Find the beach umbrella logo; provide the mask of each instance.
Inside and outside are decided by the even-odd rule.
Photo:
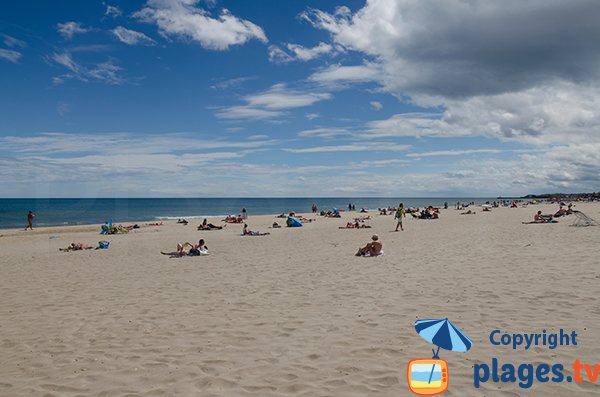
[[[458,352],[466,352],[472,347],[472,340],[446,318],[440,319],[416,320],[415,329],[420,336],[437,347],[437,350],[432,348],[433,356],[431,359],[426,358],[414,359],[409,362],[407,368],[407,379],[409,388],[414,394],[428,396],[440,394],[447,390],[449,382],[449,376],[448,365],[446,361],[439,358],[439,354],[440,348],[451,351]]]

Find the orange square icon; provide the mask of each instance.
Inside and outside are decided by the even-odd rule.
[[[449,379],[447,362],[440,359],[412,359],[407,366],[407,380],[410,390],[415,394],[425,396],[430,396],[440,394],[447,391]]]

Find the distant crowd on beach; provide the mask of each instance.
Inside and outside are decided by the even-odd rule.
[[[409,214],[413,219],[426,220],[435,220],[440,219],[441,209],[448,209],[450,205],[446,201],[442,207],[427,206],[422,208],[416,207],[404,207],[403,202],[395,206],[390,206],[376,209],[379,216],[393,215],[395,223],[394,232],[404,231],[404,220]],[[248,211],[243,207],[239,215],[228,215],[220,220],[225,224],[219,225],[210,222],[205,217],[196,230],[203,231],[223,230],[228,224],[242,224],[241,236],[267,236],[272,233],[251,229],[248,224]],[[597,222],[574,208],[573,203],[558,201],[559,208],[556,212],[549,214],[543,214],[541,210],[536,212],[531,221],[521,223],[526,224],[539,224],[558,223],[556,219],[577,213],[581,219],[582,226],[598,225]],[[189,242],[178,243],[174,251],[160,253],[173,257],[208,255],[208,249],[204,240],[200,239],[196,245]],[[525,207],[543,202],[548,203],[556,203],[552,200],[527,200],[517,199],[513,200],[501,199],[496,201],[488,202],[478,205],[483,212],[490,212],[495,208],[503,207],[510,208]],[[347,205],[348,212],[354,212],[361,215],[354,217],[343,226],[338,229],[359,229],[372,228],[367,222],[371,219],[370,210],[364,207],[357,211],[354,202]],[[112,221],[106,221],[101,227],[100,234],[104,235],[117,234],[126,234],[133,230],[143,227],[162,226],[163,222],[148,223],[144,225],[113,225]],[[364,246],[359,248],[356,255],[372,257],[383,255],[383,246],[379,239],[378,235],[373,235],[371,241]],[[284,218],[286,227],[301,227],[316,220],[298,215],[294,212],[277,214],[276,218]],[[316,203],[311,206],[312,213],[327,218],[340,218],[342,210],[334,207],[329,209],[320,211]],[[73,243],[61,251],[72,251],[89,249],[108,248],[108,242],[101,241],[97,247],[80,243]],[[454,206],[455,210],[460,210],[462,215],[475,215],[475,201],[465,203],[457,202]],[[35,215],[32,210],[27,213],[27,225],[25,230],[33,230],[33,222]],[[184,226],[189,224],[188,220],[181,218],[176,223]],[[275,220],[270,228],[277,229],[283,227]]]

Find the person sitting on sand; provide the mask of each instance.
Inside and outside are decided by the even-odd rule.
[[[553,221],[552,219],[552,215],[542,215],[542,211],[538,211],[534,216],[534,220],[530,222],[521,222],[524,224],[536,224],[551,223],[555,223],[558,221]]]
[[[205,244],[204,239],[200,239],[197,245],[192,244],[186,241],[184,244],[178,243],[177,246],[177,251],[171,252],[165,252],[161,251],[161,254],[166,255],[172,257],[193,256],[208,255],[208,248]],[[188,245],[191,248],[188,250],[185,249]]]
[[[242,234],[244,236],[261,236],[268,235],[271,233],[262,233],[257,231],[253,231],[249,229],[247,224],[244,224]]]
[[[211,223],[208,223],[206,218],[205,217],[202,224],[198,226],[197,230],[219,230],[223,229],[223,226],[217,226]]]
[[[372,256],[370,257],[378,256],[382,254],[382,244],[377,240],[379,239],[377,235],[373,235],[372,238],[372,242],[367,244],[364,248],[359,248],[358,253],[357,251],[356,256]]]

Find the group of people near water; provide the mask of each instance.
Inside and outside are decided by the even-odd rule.
[[[401,202],[397,207],[379,208],[379,214],[384,215],[393,214],[396,223],[395,232],[404,230],[403,220],[409,214],[418,219],[438,219],[440,209],[432,206],[421,209],[417,208],[405,208]],[[196,245],[189,242],[177,244],[176,251],[160,253],[173,257],[208,255],[208,249],[203,238]],[[544,215],[540,209],[534,216],[533,221],[521,223],[557,223],[554,219],[572,214],[579,211],[573,209],[573,204],[560,203],[559,209],[553,214]],[[243,223],[241,236],[266,236],[271,233],[251,230],[247,223],[247,211],[244,207],[241,214],[237,216],[228,216],[221,221],[228,223]],[[356,256],[378,256],[382,254],[382,245],[377,235],[372,235],[372,241],[357,251]],[[102,225],[101,234],[110,234],[127,233],[131,230],[141,228],[137,224],[129,226],[115,225],[108,221]],[[104,248],[108,248],[108,242],[99,242],[99,246],[93,246],[80,243],[72,243],[66,248],[61,248],[60,251],[72,251]],[[347,222],[345,226],[338,227],[342,229],[355,229],[372,228],[364,222],[369,220],[370,216],[354,217],[353,222]],[[305,222],[310,222],[314,219],[307,219],[292,212],[287,215],[281,213],[280,218],[287,218],[286,223],[288,227],[293,226],[291,221],[297,222],[301,225]],[[209,222],[206,217],[198,227],[199,231],[221,230],[228,225],[219,226]],[[482,205],[484,210],[501,206],[516,207],[517,201],[510,202],[502,202]],[[320,213],[325,217],[340,217],[340,211],[334,208],[329,211]],[[27,217],[29,223],[25,230],[33,229],[33,219],[36,215],[30,210]],[[462,205],[457,202],[456,209],[463,209],[473,204],[471,203]],[[180,218],[177,223],[187,225],[188,221]],[[273,229],[282,227],[275,221],[272,226]],[[163,222],[147,224],[151,226],[161,226]],[[476,214],[469,210],[460,214]],[[312,211],[317,212],[317,207],[313,204]],[[348,208],[352,210],[355,205],[349,204]],[[365,208],[360,212],[369,212]],[[443,206],[447,208],[447,203]]]

